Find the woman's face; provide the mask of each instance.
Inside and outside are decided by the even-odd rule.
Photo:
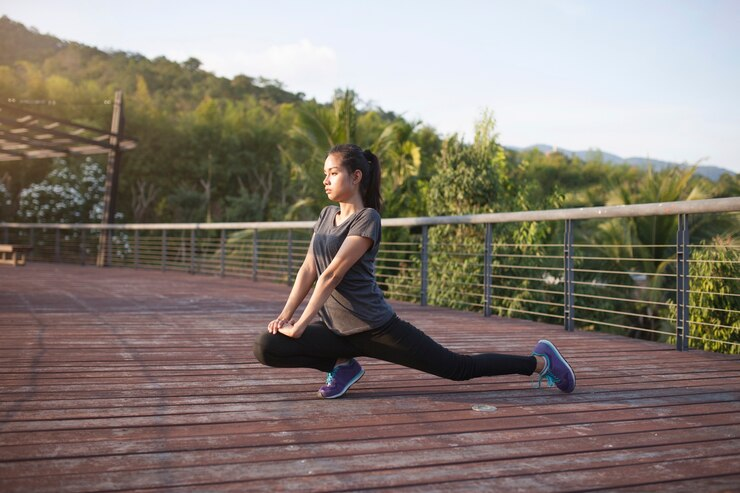
[[[326,159],[324,166],[324,171],[325,177],[323,182],[327,196],[331,201],[338,202],[349,202],[353,196],[359,192],[359,185],[361,178],[361,172],[358,170],[350,174],[346,168],[342,166],[339,158],[334,155],[329,155]]]

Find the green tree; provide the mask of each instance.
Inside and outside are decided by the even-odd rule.
[[[737,272],[740,264],[740,245],[730,237],[718,237],[710,242],[704,242],[698,247],[692,249],[690,269],[691,273],[689,303],[690,307],[690,347],[734,354],[740,354],[740,300],[740,277]]]
[[[557,196],[545,197],[536,182],[518,183],[516,179],[527,175],[526,164],[507,161],[505,152],[499,143],[495,131],[495,121],[490,113],[486,112],[477,124],[474,143],[467,145],[454,136],[444,143],[436,168],[437,172],[430,180],[427,201],[431,215],[454,215],[545,209],[558,205]],[[430,243],[429,294],[431,302],[460,308],[479,308],[483,303],[485,228],[481,225],[458,225],[454,226],[438,226],[430,229]],[[539,294],[531,289],[530,283],[545,282],[541,279],[510,281],[506,278],[524,277],[521,270],[510,266],[507,256],[520,258],[524,265],[530,264],[538,277],[543,253],[540,246],[550,234],[550,226],[544,223],[494,224],[493,231],[494,266],[498,313],[504,314],[546,311],[542,306],[532,302],[538,300]]]

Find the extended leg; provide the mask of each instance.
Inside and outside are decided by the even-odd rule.
[[[395,317],[382,328],[348,337],[363,355],[395,363],[452,380],[466,380],[477,377],[510,374],[532,375],[536,367],[536,359],[532,356],[519,356],[491,353],[471,355],[458,354],[446,348],[409,323]]]

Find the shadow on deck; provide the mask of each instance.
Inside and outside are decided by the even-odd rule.
[[[728,491],[740,485],[740,363],[736,357],[694,351],[679,354],[669,346],[596,333],[567,333],[557,326],[395,303],[399,314],[451,348],[463,352],[495,351],[528,354],[538,338],[546,337],[558,344],[578,374],[578,389],[572,394],[532,389],[526,376],[484,378],[463,383],[451,382],[379,361],[362,359],[368,373],[342,400],[322,401],[314,394],[325,376],[312,370],[269,369],[258,364],[251,353],[251,341],[280,310],[289,290],[286,286],[183,274],[32,263],[24,268],[0,268],[0,492],[134,490],[159,491],[323,491],[377,489],[432,491],[510,490],[535,491],[608,489],[686,491]],[[485,413],[471,409],[480,404],[496,408]]]

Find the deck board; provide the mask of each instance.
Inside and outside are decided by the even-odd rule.
[[[315,397],[324,376],[314,370],[265,368],[251,355],[251,341],[280,310],[289,287],[237,278],[194,276],[182,273],[31,263],[22,269],[0,269],[0,492],[163,491],[349,491],[381,489],[419,491],[532,491],[622,489],[626,491],[730,491],[740,482],[740,362],[737,357],[696,351],[680,353],[665,345],[598,333],[567,333],[557,326],[394,302],[398,313],[453,350],[464,352],[491,351],[527,355],[537,339],[546,337],[558,345],[578,374],[578,389],[568,396],[552,389],[532,389],[529,377],[507,376],[452,382],[384,362],[362,358],[367,374],[344,398],[328,402]],[[479,412],[471,408],[478,403],[495,407],[495,411]]]

